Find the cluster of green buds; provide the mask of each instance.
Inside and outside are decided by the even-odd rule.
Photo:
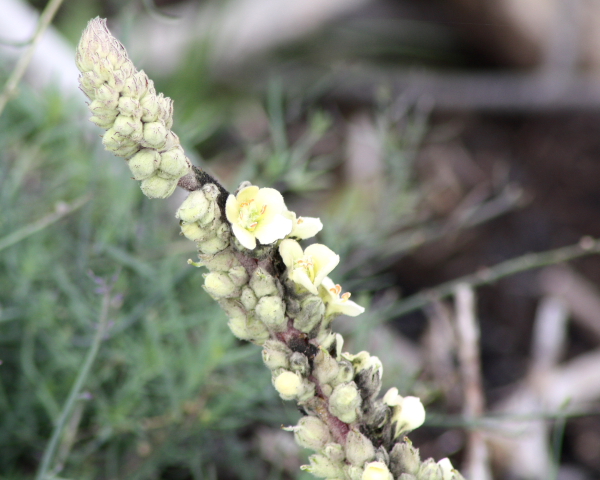
[[[170,130],[173,122],[173,103],[171,99],[156,93],[153,83],[143,71],[137,71],[129,58],[123,45],[110,34],[103,19],[96,18],[89,23],[82,36],[76,52],[76,63],[81,73],[79,78],[80,88],[90,100],[89,108],[93,115],[89,120],[106,130],[102,141],[106,149],[118,156],[126,158],[134,179],[141,181],[141,187],[145,195],[151,198],[166,198],[172,194],[180,178],[191,172],[191,163],[186,157],[176,134]]]
[[[221,306],[229,317],[229,326],[235,337],[261,345],[263,361],[271,372],[273,386],[283,399],[296,401],[303,414],[297,425],[290,427],[298,444],[315,452],[303,469],[320,478],[335,480],[462,480],[448,459],[421,462],[418,452],[404,435],[424,423],[425,409],[417,397],[402,397],[394,387],[380,398],[383,367],[379,359],[365,351],[354,355],[343,352],[343,337],[331,329],[332,321],[339,315],[357,316],[364,311],[328,276],[339,263],[340,257],[326,246],[316,243],[303,249],[299,242],[314,236],[324,227],[319,219],[299,216],[287,209],[282,195],[275,189],[258,187],[245,182],[231,195],[211,176],[190,165],[174,133],[169,130],[172,123],[172,101],[155,93],[152,83],[143,72],[136,71],[121,44],[111,36],[102,20],[91,20],[76,53],[82,89],[92,101],[93,122],[109,130],[102,141],[110,151],[127,158],[135,179],[142,180],[142,191],[151,198],[168,196],[178,184],[191,192],[177,212],[182,235],[196,243],[201,261],[188,263],[209,269],[204,276],[204,288]],[[193,181],[180,181],[183,175],[193,177]]]

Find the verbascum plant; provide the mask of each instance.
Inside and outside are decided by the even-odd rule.
[[[183,152],[178,138],[172,131],[173,101],[155,91],[152,82],[143,71],[136,71],[123,46],[109,33],[104,20],[97,18],[88,23],[77,49],[77,63],[81,88],[90,100],[91,121],[107,131],[102,138],[106,149],[126,159],[134,179],[140,181],[143,193],[150,198],[167,198],[178,185],[191,192],[176,213],[183,235],[197,244],[200,262],[191,264],[205,267],[204,288],[221,306],[229,317],[229,326],[235,337],[261,345],[264,363],[271,372],[273,386],[284,400],[296,401],[304,415],[296,426],[288,427],[298,444],[315,452],[303,469],[320,478],[354,480],[458,480],[463,478],[447,459],[421,461],[418,451],[404,435],[424,423],[425,411],[419,399],[412,396],[402,397],[394,387],[379,398],[383,368],[378,358],[364,351],[354,355],[343,352],[343,337],[331,329],[331,322],[341,314],[355,316],[365,311],[328,276],[340,261],[340,257],[325,245],[313,244],[303,249],[299,242],[317,234],[324,227],[318,218],[300,217],[288,210],[281,194],[273,188],[260,188],[245,181],[234,194],[228,193],[214,178],[192,165]]]

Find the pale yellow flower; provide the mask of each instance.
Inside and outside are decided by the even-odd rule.
[[[393,408],[391,423],[396,422],[394,438],[398,437],[402,433],[414,430],[423,424],[426,416],[424,408],[419,398],[411,396],[403,397],[398,394],[397,388],[390,388],[383,398],[383,402]]]
[[[271,244],[289,234],[292,229],[292,221],[282,214],[287,211],[282,195],[277,190],[270,188],[260,188],[256,186],[249,186],[243,189],[235,196],[230,194],[226,203],[226,219],[231,223],[233,232],[238,241],[246,248],[251,250],[256,248],[256,239],[262,244]]]
[[[281,242],[279,249],[282,259],[288,270],[288,275],[294,282],[307,290],[314,295],[318,295],[318,288],[329,273],[336,267],[340,260],[339,256],[326,246],[321,244],[314,244],[309,246],[303,251],[301,246],[294,240],[290,239],[286,239]]]
[[[366,463],[364,471],[362,475],[362,480],[393,480],[393,477],[385,463],[381,462],[371,462],[367,464]]]
[[[329,277],[325,277],[322,281],[318,291],[321,298],[326,305],[326,315],[344,314],[350,316],[356,316],[364,312],[365,309],[349,299],[351,295],[349,292],[341,294],[342,290],[341,286],[339,284],[335,284]]]
[[[314,237],[318,232],[322,230],[323,225],[319,218],[309,217],[297,217],[295,213],[296,212],[288,211],[283,214],[284,216],[292,221],[292,229],[288,236],[288,237],[301,240]]]

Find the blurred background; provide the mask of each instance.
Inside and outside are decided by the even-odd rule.
[[[524,271],[474,289],[474,303],[461,294],[408,309],[404,298],[474,272],[495,272],[494,265],[522,255],[577,244],[583,236],[600,237],[600,3],[588,0],[153,0],[65,0],[42,39],[17,93],[0,118],[0,479],[32,479],[101,321],[109,327],[74,405],[49,470],[55,479],[309,479],[298,468],[308,457],[280,427],[296,423],[300,413],[274,393],[258,347],[234,340],[224,315],[202,289],[202,274],[185,262],[195,256],[194,245],[179,236],[174,212],[186,194],[179,192],[167,201],[145,199],[122,160],[102,151],[98,128],[88,122],[84,95],[78,91],[73,50],[88,20],[100,15],[161,92],[175,100],[175,130],[193,163],[214,173],[231,191],[243,180],[282,190],[289,208],[305,216],[320,216],[325,226],[317,239],[341,255],[342,262],[332,276],[368,311],[355,319],[341,318],[333,325],[346,337],[345,351],[369,350],[384,361],[384,389],[395,385],[403,395],[419,395],[427,405],[428,422],[410,436],[424,458],[448,456],[473,479],[600,479],[600,259],[594,256]],[[0,0],[0,80],[5,83],[35,30],[44,1]],[[460,327],[461,312],[472,318],[470,342]]]

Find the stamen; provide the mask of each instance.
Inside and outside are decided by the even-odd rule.
[[[266,203],[265,206],[264,204],[261,210],[260,215],[263,215],[265,212],[267,207]]]
[[[351,294],[350,292],[347,292],[343,294],[341,298],[341,301],[344,302],[348,300],[350,298]]]
[[[297,223],[298,225],[303,223],[304,221],[305,220],[301,217],[300,216],[297,220]]]

